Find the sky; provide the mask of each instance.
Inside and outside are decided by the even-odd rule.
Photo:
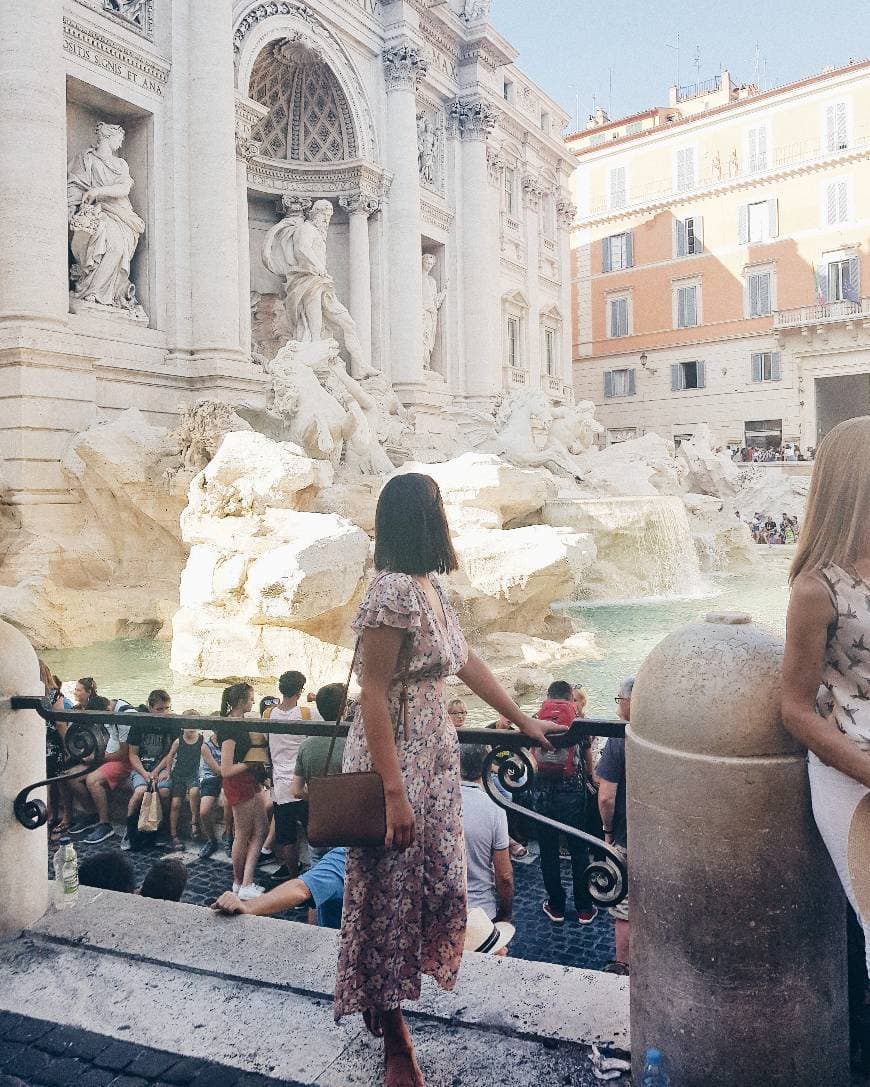
[[[758,81],[765,87],[773,87],[870,55],[870,0],[851,0],[850,4],[834,6],[812,0],[597,0],[493,0],[491,19],[497,30],[520,51],[518,65],[571,114],[573,129],[579,92],[582,125],[596,101],[615,118],[667,102],[668,89],[677,79],[677,32],[679,36],[680,84],[711,78],[726,66],[736,83]]]

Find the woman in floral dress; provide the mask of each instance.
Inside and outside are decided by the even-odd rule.
[[[449,723],[444,679],[456,674],[473,692],[547,748],[544,725],[522,713],[477,655],[468,649],[455,613],[434,573],[447,574],[458,568],[437,484],[428,476],[410,473],[391,478],[381,492],[376,515],[375,577],[352,625],[361,638],[358,674],[362,693],[344,753],[344,772],[376,770],[384,781],[387,829],[385,849],[349,849],[348,854],[340,954],[335,995],[335,1017],[361,1011],[370,1032],[385,1039],[385,1087],[425,1087],[400,1003],[419,998],[422,973],[430,975],[446,990],[455,986],[460,966],[466,920],[466,881],[456,729]],[[402,677],[408,671],[406,719],[399,729]]]

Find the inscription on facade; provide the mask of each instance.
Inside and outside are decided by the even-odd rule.
[[[106,36],[86,28],[68,17],[64,17],[63,49],[66,53],[96,68],[110,73],[157,97],[163,97],[169,74],[169,68]]]

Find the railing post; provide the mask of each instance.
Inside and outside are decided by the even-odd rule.
[[[19,791],[29,784],[45,778],[45,725],[33,710],[12,710],[9,703],[12,695],[44,695],[36,654],[28,640],[14,627],[0,619],[0,938],[14,935],[46,913],[48,901],[47,860],[47,835],[45,830],[30,832],[20,825],[14,814],[14,800]]]
[[[781,725],[780,710],[781,641],[751,625],[748,615],[712,615],[672,633],[651,652],[639,672],[633,693],[627,741],[631,962],[631,1032],[635,1083],[640,1081],[642,1054],[650,1045],[663,1049],[678,1087],[842,1087],[849,1079],[844,897],[812,817],[804,753]]]

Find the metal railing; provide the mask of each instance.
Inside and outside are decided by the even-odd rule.
[[[103,725],[147,725],[151,730],[175,733],[186,727],[202,731],[218,729],[241,735],[252,732],[281,735],[312,736],[332,736],[335,726],[327,722],[259,720],[124,712],[52,710],[39,696],[13,696],[10,701],[11,710],[33,710],[47,723],[63,722],[68,726],[62,741],[68,757],[83,764],[80,770],[41,780],[21,789],[14,801],[14,814],[21,826],[34,831],[47,823],[47,807],[41,799],[30,795],[37,789],[84,776],[102,764],[102,744],[98,729]],[[540,744],[518,731],[464,727],[456,732],[460,743],[491,747],[484,764],[482,784],[488,796],[502,809],[581,841],[597,854],[585,870],[584,877],[591,898],[600,906],[616,906],[628,894],[628,875],[625,859],[617,849],[584,831],[551,818],[516,802],[532,793],[536,779],[536,766],[528,751]],[[568,731],[549,734],[552,745],[559,750],[580,743],[588,736],[624,738],[625,722],[599,719],[576,719]],[[338,737],[347,737],[349,724],[339,725]]]
[[[678,87],[677,92],[677,102],[685,102],[704,95],[720,91],[722,87],[722,77],[719,75],[709,79],[691,84]]]
[[[864,297],[859,301],[841,300],[828,303],[794,308],[775,312],[773,326],[775,330],[807,327],[849,321],[857,318],[870,317],[870,298]]]

